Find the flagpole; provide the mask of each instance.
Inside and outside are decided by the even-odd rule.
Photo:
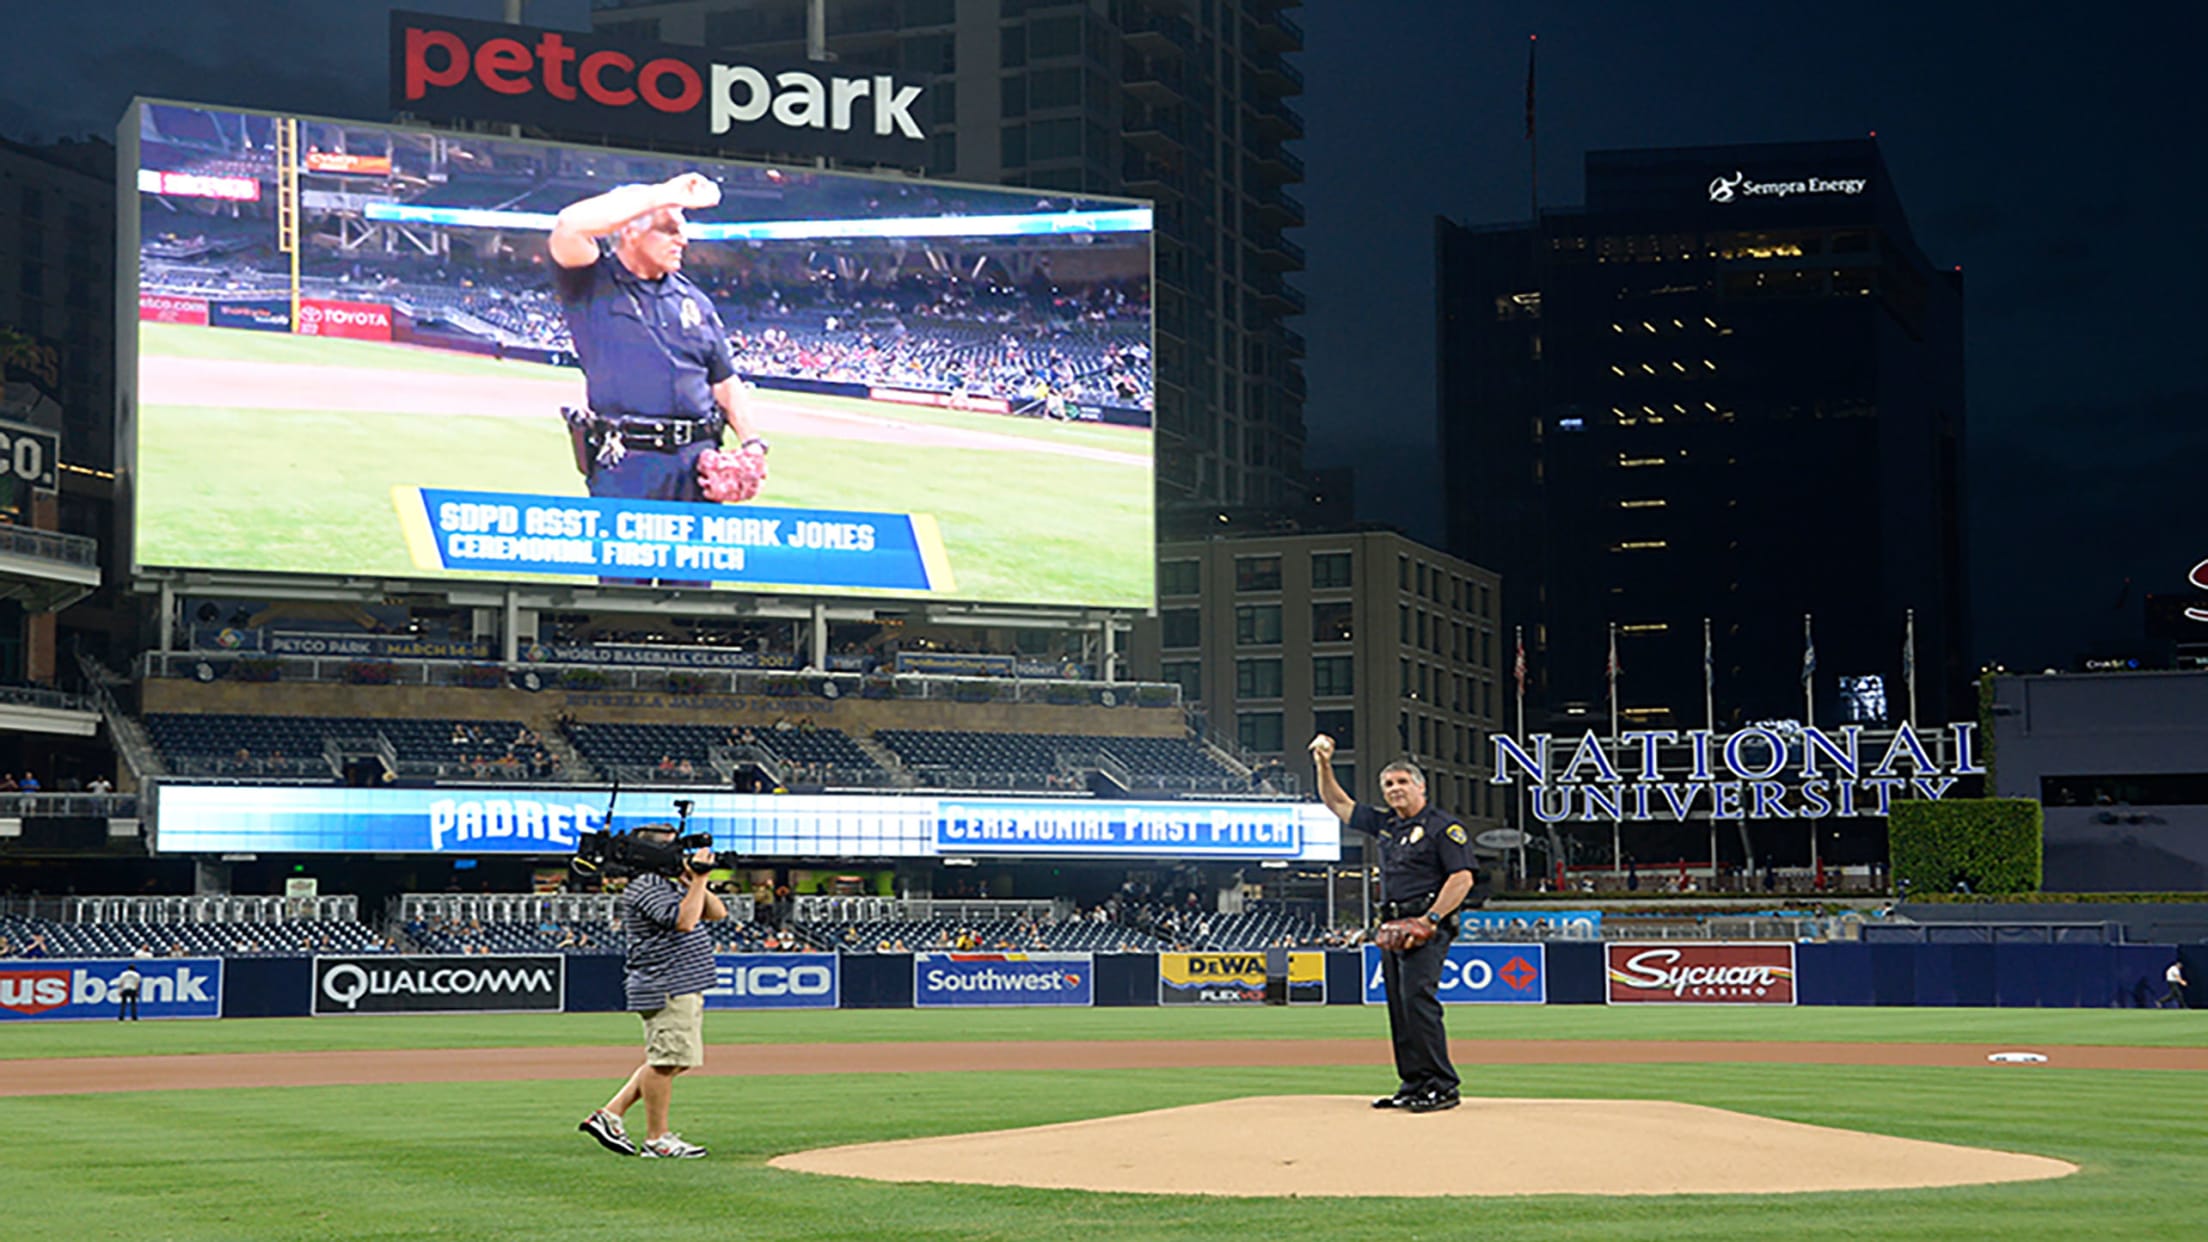
[[[1613,621],[1608,624],[1609,649],[1607,675],[1609,684],[1611,747],[1614,761],[1619,740],[1619,707],[1618,680],[1621,670],[1617,653],[1617,623]],[[1621,818],[1613,816],[1613,873],[1623,875]]]
[[[1515,645],[1514,676],[1516,691],[1516,739],[1521,747],[1526,746],[1525,717],[1525,691],[1527,667],[1523,638],[1523,625],[1514,627]],[[1524,880],[1526,872],[1526,818],[1525,785],[1521,783],[1514,785],[1517,804],[1517,827],[1520,834],[1517,869],[1520,882]]]
[[[1907,720],[1913,729],[1917,724],[1917,698],[1916,665],[1914,646],[1914,608],[1906,611],[1904,659],[1903,663],[1907,696]]]
[[[1715,732],[1714,709],[1714,662],[1712,639],[1711,619],[1705,615],[1703,627],[1704,649],[1705,717],[1707,731],[1714,737]],[[1710,842],[1711,892],[1718,891],[1718,836],[1717,819],[1714,813],[1710,817]]]

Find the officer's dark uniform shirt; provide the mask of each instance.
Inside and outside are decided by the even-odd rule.
[[[586,378],[589,407],[602,418],[709,419],[720,417],[710,388],[735,373],[734,357],[723,324],[707,295],[678,271],[653,281],[638,277],[603,245],[596,264],[556,270],[556,290]]]
[[[1381,859],[1381,899],[1387,902],[1420,901],[1439,892],[1450,873],[1475,869],[1468,833],[1456,819],[1429,802],[1417,815],[1399,820],[1388,807],[1359,803],[1345,826],[1373,837],[1378,842]]]

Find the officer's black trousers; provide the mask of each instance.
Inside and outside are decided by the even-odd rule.
[[[1438,989],[1450,938],[1438,935],[1419,948],[1405,952],[1382,951],[1382,964],[1395,1062],[1402,1085],[1414,1091],[1459,1089],[1460,1080],[1450,1061]]]

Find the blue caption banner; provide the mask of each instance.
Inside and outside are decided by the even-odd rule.
[[[1072,800],[960,802],[940,802],[934,827],[934,845],[939,854],[985,853],[989,854],[1154,855],[1163,850],[1177,856],[1298,857],[1302,845],[1297,804],[1086,803]]]
[[[91,959],[11,960],[0,964],[0,1021],[116,1019],[122,990],[116,982],[126,969],[136,968],[141,977],[138,1012],[142,1019],[219,1018],[222,998],[222,961],[213,957],[109,960]]]
[[[394,505],[414,563],[424,569],[509,575],[513,573],[806,587],[951,591],[956,587],[933,515],[482,492],[400,486],[393,489]]]
[[[1600,939],[1603,915],[1600,910],[1480,910],[1459,912],[1460,926],[1466,935],[1496,929],[1531,934],[1544,933],[1577,939]]]
[[[1545,947],[1538,944],[1486,944],[1455,943],[1450,946],[1437,995],[1443,1004],[1544,1003],[1546,992]],[[1382,969],[1382,949],[1368,944],[1363,948],[1364,998],[1365,1004],[1386,1004],[1387,998]]]
[[[1091,1006],[1094,994],[1093,957],[1086,953],[919,953],[914,955],[914,1007],[972,1007]]]
[[[716,984],[704,994],[705,1008],[719,1010],[766,1010],[837,1009],[840,1005],[840,955],[833,953],[805,954],[760,953],[715,956]]]

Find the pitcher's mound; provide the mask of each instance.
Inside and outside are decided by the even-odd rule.
[[[1249,1098],[1031,1128],[856,1145],[789,1154],[769,1161],[779,1169],[889,1181],[1012,1185],[1111,1192],[1267,1196],[1342,1196],[1742,1194],[1911,1188],[2050,1179],[2074,1173],[2077,1167],[2059,1160],[1801,1124],[1699,1106],[1661,1101],[1467,1099],[1458,1110],[1422,1115],[1373,1110],[1363,1097],[1286,1096]]]

